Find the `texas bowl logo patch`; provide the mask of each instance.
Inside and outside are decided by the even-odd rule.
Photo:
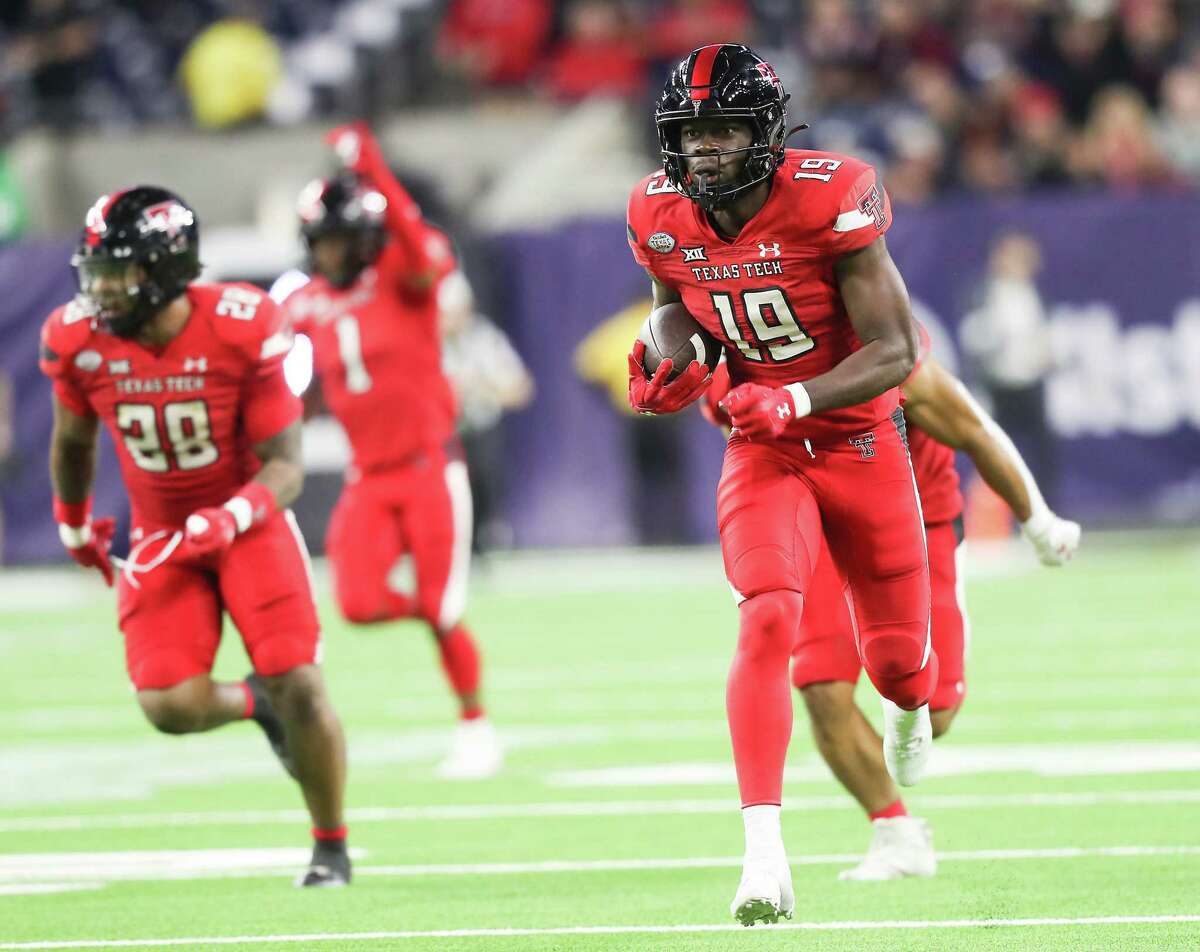
[[[663,232],[656,232],[647,238],[647,245],[656,252],[663,254],[669,253],[675,248],[676,242],[675,238],[670,234]]]
[[[99,369],[103,362],[101,354],[94,350],[87,349],[78,353],[74,359],[74,365],[79,369],[86,372],[93,372]]]

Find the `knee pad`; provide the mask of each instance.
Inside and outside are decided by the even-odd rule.
[[[912,675],[921,669],[925,651],[925,639],[917,640],[902,634],[881,634],[862,641],[862,652],[864,665],[873,676],[891,679],[902,678]]]
[[[340,612],[345,620],[357,624],[367,624],[380,620],[384,615],[383,602],[378,593],[373,592],[360,584],[347,583],[343,585],[340,580],[335,586],[335,595]]]
[[[798,636],[800,619],[803,606],[803,598],[799,593],[787,590],[777,590],[757,595],[744,601],[740,606],[739,653],[766,656],[780,655],[790,658]]]

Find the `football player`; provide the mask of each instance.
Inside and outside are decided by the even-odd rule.
[[[934,739],[947,732],[965,697],[965,655],[969,639],[960,568],[964,556],[962,502],[953,451],[965,451],[989,486],[1007,503],[1043,564],[1056,567],[1072,559],[1080,540],[1080,525],[1053,514],[1014,444],[951,373],[931,356],[928,334],[921,327],[921,355],[917,368],[900,387],[926,534],[932,595],[931,638],[939,660],[939,681],[929,701]],[[791,676],[805,701],[817,747],[839,780],[861,805],[873,825],[873,839],[863,862],[839,875],[844,880],[868,881],[933,875],[937,868],[930,830],[925,820],[909,815],[884,762],[880,738],[854,702],[854,689],[861,670],[844,583],[826,549],[822,549],[807,594]],[[729,420],[719,405],[729,388],[728,370],[721,364],[700,406],[709,421],[728,427]]]
[[[480,701],[480,657],[473,637],[463,621],[471,547],[471,498],[467,470],[455,431],[456,404],[443,369],[438,321],[438,284],[455,271],[455,260],[446,237],[424,221],[416,204],[388,168],[378,144],[364,123],[335,128],[327,138],[346,167],[342,176],[311,182],[300,197],[301,232],[309,251],[311,279],[283,302],[295,330],[312,339],[315,370],[327,405],[346,431],[354,455],[344,489],[330,520],[326,548],[333,570],[335,596],[345,619],[363,625],[405,618],[422,618],[434,636],[447,678],[459,702],[461,715],[451,751],[439,770],[445,778],[470,779],[491,776],[502,766],[502,751]]]
[[[739,634],[727,684],[727,708],[746,837],[743,874],[730,909],[745,926],[793,914],[794,896],[780,826],[783,768],[793,720],[789,664],[823,536],[852,593],[860,659],[884,701],[884,752],[891,775],[906,786],[922,775],[932,739],[928,703],[938,682],[938,662],[929,637],[930,590],[923,529],[897,388],[913,369],[919,347],[906,290],[883,238],[891,222],[890,203],[872,167],[846,155],[785,149],[787,95],[772,67],[744,45],[718,44],[695,50],[671,72],[655,111],[665,167],[636,185],[628,208],[628,236],[635,258],[650,274],[655,305],[678,301],[724,346],[733,387],[723,401],[733,425],[717,496],[717,516],[726,574],[739,607]],[[630,400],[635,409],[655,413],[675,412],[695,401],[709,384],[707,369],[695,361],[675,378],[669,359],[647,380],[640,341],[630,355]]]
[[[320,635],[305,545],[288,507],[302,487],[300,405],[285,383],[282,362],[293,340],[282,315],[264,293],[246,284],[199,284],[198,227],[192,208],[166,189],[144,186],[103,195],[89,211],[73,262],[80,295],[51,313],[43,328],[40,367],[53,381],[54,422],[49,453],[55,515],[63,545],[79,564],[98,569],[110,586],[117,575],[119,626],[124,637],[127,670],[146,718],[161,732],[176,734],[210,730],[235,720],[255,719],[300,787],[312,817],[315,843],[310,867],[296,883],[305,886],[345,885],[351,877],[343,815],[345,752],[341,725],[327,697],[320,668]],[[112,434],[132,508],[131,552],[117,574],[109,550],[115,521],[91,516],[91,490],[100,420]],[[210,675],[226,612],[238,630],[255,672],[243,682],[216,682]]]

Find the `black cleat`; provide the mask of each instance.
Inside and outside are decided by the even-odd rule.
[[[341,887],[348,885],[352,878],[350,858],[344,841],[336,842],[317,842],[314,846],[309,868],[295,882],[296,887],[309,888]]]
[[[294,762],[288,749],[284,727],[274,710],[262,679],[256,674],[252,673],[246,677],[245,682],[250,690],[254,700],[254,713],[251,718],[263,729],[273,751],[288,774],[294,779],[298,779]]]

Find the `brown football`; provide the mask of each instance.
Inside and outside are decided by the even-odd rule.
[[[692,317],[682,303],[674,302],[654,309],[644,323],[638,337],[646,346],[643,364],[647,377],[651,379],[663,359],[672,359],[672,370],[668,378],[668,382],[680,376],[694,360],[704,364],[710,373],[715,369],[721,356],[722,348],[715,338]]]

